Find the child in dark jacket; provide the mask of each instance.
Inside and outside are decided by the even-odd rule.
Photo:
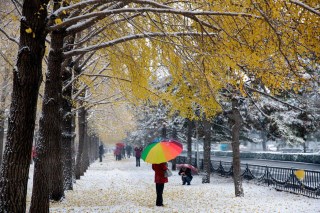
[[[189,168],[181,167],[181,168],[178,174],[181,175],[182,181],[182,185],[185,185],[187,182],[187,185],[190,185],[190,183],[193,177],[191,174],[191,169]]]

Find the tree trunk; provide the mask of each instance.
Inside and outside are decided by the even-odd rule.
[[[30,212],[49,212],[49,198],[58,201],[64,196],[61,155],[61,117],[60,113],[62,84],[61,77],[61,66],[63,59],[62,52],[64,33],[60,32],[53,32],[51,36],[51,46],[48,59],[48,69],[46,75],[44,98],[42,108],[42,115],[39,124],[39,131],[40,137],[37,146],[38,159],[35,163],[34,181]]]
[[[1,88],[0,106],[0,166],[2,162],[2,157],[4,142],[4,138],[5,120],[6,120],[5,113],[5,104],[7,93],[7,87],[8,81],[7,81],[9,74],[9,69],[8,71],[6,67]]]
[[[192,164],[192,134],[193,128],[192,121],[189,119],[187,119],[187,162],[188,164]]]
[[[62,93],[62,133],[61,137],[62,153],[63,166],[64,186],[64,190],[73,190],[73,172],[72,174],[74,164],[73,163],[73,149],[72,142],[74,137],[74,133],[72,129],[72,120],[74,115],[72,112],[72,84],[68,84],[72,79],[72,59],[68,59],[68,66],[63,68],[62,77],[62,81],[65,87]],[[69,36],[66,42],[68,44],[73,44],[75,36]]]
[[[238,100],[237,98],[233,98],[232,101],[232,140],[233,160],[233,177],[235,189],[235,196],[238,197],[243,197],[244,193],[242,185],[241,171],[240,162],[240,147],[239,149],[240,144],[239,140],[240,130],[242,122],[242,118],[240,112],[238,108],[239,107]]]
[[[0,209],[4,212],[26,212],[26,198],[28,177],[35,124],[37,100],[39,88],[42,80],[42,61],[45,51],[45,46],[46,30],[45,32],[47,13],[46,6],[39,10],[42,4],[47,6],[48,0],[23,0],[22,16],[20,28],[20,38],[19,51],[17,57],[17,64],[13,74],[13,84],[12,99],[10,109],[10,114],[8,124],[7,141],[4,153],[1,171],[0,190]]]
[[[72,131],[74,135],[71,140],[71,144],[72,150],[71,149],[72,155],[72,179],[74,184],[76,181],[76,173],[75,175],[76,168],[75,170],[76,166],[76,156],[75,145],[75,141],[76,133],[75,135],[76,129],[76,124],[75,126],[76,121],[76,117],[74,113],[72,115]]]
[[[210,122],[206,119],[204,119],[202,123],[203,123],[204,129],[204,149],[203,153],[204,169],[204,175],[202,181],[202,183],[210,183],[211,165],[211,126]]]
[[[82,170],[81,172],[83,160],[84,137],[85,129],[85,113],[86,115],[85,108],[82,106],[81,106],[78,111],[78,116],[79,140],[78,150],[77,154],[76,161],[75,173],[76,179],[80,179],[80,176],[83,175]]]
[[[267,140],[267,136],[266,132],[262,131],[261,130],[262,141],[262,145],[263,151],[267,151],[267,145],[266,147]]]
[[[173,127],[172,132],[172,137],[175,141],[176,140],[178,139],[177,135],[177,131],[175,127]],[[172,163],[172,170],[175,171],[176,169],[176,158],[175,158],[171,161]]]
[[[303,136],[303,141],[304,141],[302,145],[303,147],[303,153],[306,153],[307,149],[306,139],[305,141],[304,137],[306,136]]]
[[[81,163],[82,167],[82,174],[84,174],[88,168],[90,164],[89,161],[89,147],[88,132],[88,128],[87,121],[85,118],[85,126],[84,131],[85,129],[84,136],[84,141],[83,152],[83,156],[82,160],[83,162]],[[87,110],[86,112],[86,118],[87,116]]]

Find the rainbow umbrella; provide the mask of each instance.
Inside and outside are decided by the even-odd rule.
[[[182,151],[183,147],[182,144],[175,140],[165,140],[158,142],[149,144],[143,151],[141,155],[141,158],[146,162],[154,164],[159,164],[173,159],[179,155]]]

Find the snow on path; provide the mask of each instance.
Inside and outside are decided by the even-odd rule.
[[[146,213],[160,212],[181,213],[187,212],[192,213],[206,212],[221,213],[315,213],[320,212],[320,200],[306,197],[285,192],[280,192],[270,187],[263,186],[259,186],[251,182],[243,182],[245,197],[237,198],[234,195],[234,186],[231,178],[224,178],[213,174],[210,184],[201,184],[201,176],[195,176],[190,186],[183,186],[179,175],[176,170],[169,179],[169,183],[165,184],[163,197],[164,201],[164,207],[155,207],[156,196],[154,180],[154,174],[150,164],[141,161],[141,167],[135,167],[135,158],[125,159],[116,162],[111,154],[107,154],[102,163],[97,161],[91,165],[87,172],[74,185],[74,191],[66,191],[66,199],[61,202],[50,203],[50,212],[103,213],[115,212],[124,213],[137,212]]]

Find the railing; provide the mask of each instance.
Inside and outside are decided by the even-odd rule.
[[[256,181],[254,182],[258,184],[262,184],[274,187],[277,190],[290,192],[314,198],[320,198],[320,172],[307,170],[304,170],[304,177],[298,177],[295,173],[297,169],[274,167],[246,164],[241,164],[241,175],[243,179]],[[233,170],[231,162],[216,161],[211,161],[211,172],[220,174],[220,175],[225,177],[229,177],[233,175]],[[186,163],[187,158],[184,156],[177,156],[177,163]],[[200,170],[204,169],[203,168],[203,159],[200,159]],[[196,165],[196,159],[192,158],[193,165]]]

